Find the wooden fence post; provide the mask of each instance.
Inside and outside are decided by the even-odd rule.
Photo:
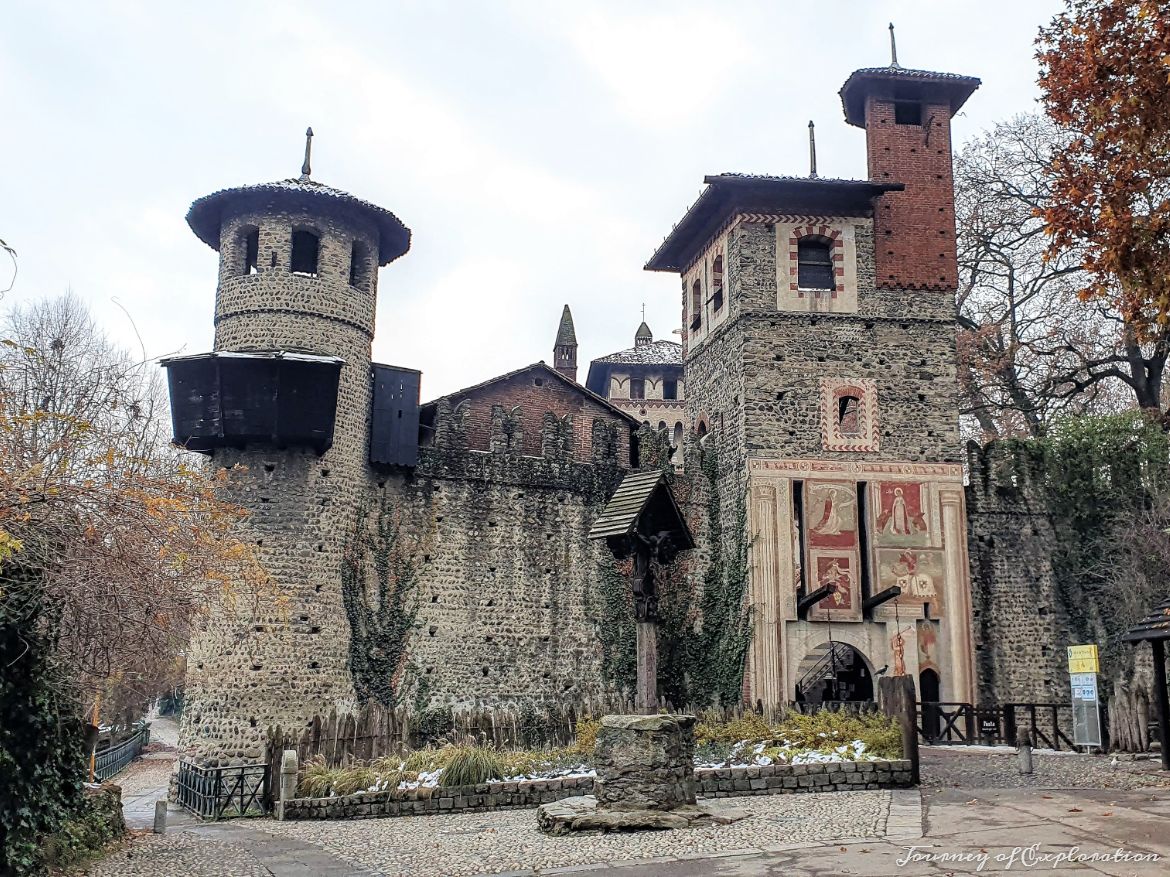
[[[917,716],[916,692],[912,678],[906,675],[892,677],[883,677],[879,679],[879,694],[883,713],[898,720],[902,733],[903,757],[911,762],[911,782],[918,786],[920,779],[920,767]]]

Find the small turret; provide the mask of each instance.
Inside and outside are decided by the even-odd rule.
[[[642,347],[653,343],[653,335],[647,323],[643,320],[637,330],[635,336],[635,347]]]
[[[563,309],[554,346],[554,368],[570,380],[576,382],[577,370],[577,342],[572,314],[567,303]]]

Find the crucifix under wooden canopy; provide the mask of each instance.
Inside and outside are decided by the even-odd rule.
[[[637,685],[636,708],[648,712],[655,711],[657,703],[657,643],[658,597],[654,575],[655,564],[669,564],[679,552],[693,548],[695,544],[663,470],[627,474],[588,534],[591,540],[604,540],[616,559],[633,558],[631,581],[637,627]]]
[[[1153,682],[1156,714],[1158,722],[1162,769],[1170,772],[1170,693],[1167,686],[1166,661],[1166,643],[1170,638],[1170,597],[1155,607],[1126,633],[1122,637],[1122,641],[1138,644],[1144,641],[1149,642],[1153,653]]]

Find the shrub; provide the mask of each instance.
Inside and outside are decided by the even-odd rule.
[[[581,755],[590,756],[595,752],[597,739],[601,726],[600,720],[582,718],[577,721],[575,729],[575,740],[569,749],[573,752]]]
[[[759,713],[748,711],[741,716],[728,721],[710,721],[711,716],[707,716],[704,721],[698,722],[695,727],[695,739],[697,744],[702,745],[717,743],[734,743],[745,740],[759,741],[770,738],[775,731]]]
[[[439,780],[440,786],[449,787],[481,784],[493,780],[502,780],[504,776],[504,767],[498,751],[493,748],[464,744],[444,748],[449,750],[444,768]]]

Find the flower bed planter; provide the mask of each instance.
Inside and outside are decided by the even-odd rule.
[[[322,798],[296,798],[284,802],[284,818],[290,820],[366,818],[531,808],[549,802],[593,792],[594,778],[589,775],[555,779],[496,782],[460,787],[423,787],[415,789],[357,793],[352,795]],[[696,768],[694,772],[697,793],[703,798],[843,791],[905,787],[910,785],[910,762],[905,760],[873,760],[710,768]]]

